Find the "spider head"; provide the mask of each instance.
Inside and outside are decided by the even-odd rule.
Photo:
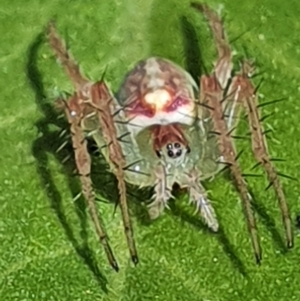
[[[182,130],[181,126],[178,124],[171,124],[167,125],[157,125],[152,128],[153,141],[154,147],[156,154],[159,158],[164,157],[168,161],[175,163],[174,161],[180,162],[184,159],[185,155],[189,153],[190,149],[184,136]]]
[[[184,159],[185,155],[189,153],[190,152],[190,148],[187,146],[186,146],[179,142],[168,142],[168,143],[161,147],[162,148],[158,150],[157,148],[156,153],[157,155],[160,159],[163,155],[167,161],[173,160],[171,161],[176,161],[180,162]]]

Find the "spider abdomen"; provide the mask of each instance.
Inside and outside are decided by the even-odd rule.
[[[167,125],[172,123],[176,123],[190,125],[194,122],[195,114],[195,94],[198,90],[197,85],[189,74],[179,66],[165,59],[155,57],[151,57],[138,63],[127,75],[122,85],[118,94],[118,98],[126,113],[127,118],[131,120],[133,134],[136,135],[144,128],[155,125]]]

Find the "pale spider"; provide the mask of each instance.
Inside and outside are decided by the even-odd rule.
[[[67,100],[60,100],[69,123],[76,163],[82,186],[82,192],[87,202],[91,217],[110,264],[115,270],[119,269],[105,232],[99,222],[90,175],[91,171],[91,160],[87,148],[86,135],[94,139],[118,181],[119,199],[126,237],[132,260],[137,265],[138,259],[126,197],[126,182],[142,187],[154,187],[153,201],[149,206],[149,216],[154,219],[159,216],[172,196],[172,188],[175,183],[188,190],[190,202],[194,203],[204,222],[214,231],[218,231],[218,222],[213,208],[200,181],[210,178],[226,166],[230,170],[240,194],[257,264],[261,259],[261,250],[254,217],[251,207],[251,197],[237,160],[237,155],[232,137],[240,110],[244,109],[248,117],[252,143],[252,150],[257,161],[265,169],[269,181],[274,187],[279,203],[286,232],[287,247],[293,247],[293,240],[289,212],[276,169],[272,165],[260,120],[256,90],[250,80],[253,69],[253,65],[246,61],[242,62],[241,69],[235,76],[231,78],[232,66],[230,48],[224,33],[222,22],[217,14],[204,4],[193,3],[192,6],[203,13],[208,20],[218,52],[218,59],[211,75],[202,75],[200,82],[200,90],[190,75],[180,67],[165,59],[152,57],[142,61],[128,74],[116,96],[109,89],[103,80],[93,83],[82,76],[77,65],[69,55],[63,42],[58,35],[53,22],[49,23],[48,32],[50,44],[62,64],[75,87],[75,94]]]

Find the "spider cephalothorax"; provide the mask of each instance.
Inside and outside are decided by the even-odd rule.
[[[201,90],[186,71],[179,66],[165,59],[153,57],[140,61],[127,75],[115,97],[103,80],[93,83],[83,77],[77,65],[70,57],[63,43],[56,32],[55,25],[51,23],[48,29],[50,43],[74,85],[76,93],[69,99],[62,102],[66,116],[70,124],[76,164],[82,185],[82,192],[87,202],[98,235],[111,265],[118,271],[118,265],[109,244],[104,230],[98,220],[94,194],[90,177],[91,169],[91,162],[85,139],[85,132],[94,139],[118,181],[119,201],[127,240],[132,260],[136,264],[138,260],[127,203],[125,181],[140,187],[154,187],[153,201],[149,206],[150,218],[156,218],[163,211],[172,195],[172,188],[175,183],[188,191],[190,202],[194,204],[204,222],[214,231],[218,231],[218,222],[213,208],[201,183],[205,179],[210,178],[226,166],[231,171],[242,201],[256,261],[260,263],[261,253],[255,221],[251,207],[251,196],[238,163],[236,150],[231,136],[235,127],[238,114],[242,108],[246,111],[251,131],[252,149],[256,159],[263,167],[279,201],[286,233],[288,247],[292,247],[293,241],[289,212],[279,179],[278,174],[269,157],[258,110],[256,91],[249,77],[254,67],[248,62],[242,62],[242,69],[231,79],[231,53],[219,16],[205,5],[199,4],[191,4],[195,8],[204,13],[211,27],[218,52],[218,59],[211,75],[202,75],[200,84]]]
[[[165,59],[155,57],[151,57],[138,63],[134,69],[127,75],[118,94],[118,99],[123,106],[127,117],[134,126],[130,129],[133,134],[137,134],[142,129],[154,125],[167,125],[171,123],[175,123],[191,125],[194,121],[195,111],[195,89],[197,92],[197,85],[187,72],[173,63]]]
[[[159,158],[163,157],[167,160],[171,159],[175,161],[177,165],[181,163],[184,159],[185,155],[190,152],[190,148],[186,139],[184,135],[184,130],[181,125],[177,123],[165,125],[155,125],[150,128],[152,135],[153,146],[156,153]]]

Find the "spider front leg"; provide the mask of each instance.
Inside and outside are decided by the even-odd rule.
[[[250,234],[255,257],[258,264],[261,260],[261,250],[257,230],[256,223],[251,206],[251,197],[249,193],[239,165],[237,159],[237,155],[234,144],[231,137],[231,130],[228,126],[223,107],[226,99],[224,92],[229,80],[232,66],[230,48],[225,36],[223,25],[217,13],[209,9],[206,5],[198,4],[192,4],[195,8],[203,12],[209,22],[214,38],[218,52],[218,59],[213,74],[208,76],[201,76],[201,89],[199,103],[199,115],[201,119],[203,113],[201,107],[209,110],[212,120],[212,130],[218,137],[218,145],[220,153],[222,159],[222,163],[226,164],[232,173],[243,203],[243,207],[247,222],[248,230]]]
[[[169,199],[173,198],[172,191],[172,183],[170,183],[169,179],[167,176],[165,167],[163,163],[161,161],[154,169],[155,184],[154,191],[153,200],[148,206],[148,210],[149,216],[151,219],[155,219],[161,215],[161,214],[168,205],[167,203]]]
[[[293,247],[293,236],[291,226],[291,221],[288,208],[282,188],[279,179],[278,173],[272,164],[267,150],[267,146],[260,120],[260,116],[256,91],[249,78],[254,69],[252,65],[247,62],[242,63],[242,69],[238,75],[234,77],[226,93],[224,88],[227,88],[230,71],[228,69],[231,64],[230,48],[226,40],[221,21],[215,13],[205,6],[197,6],[197,8],[202,10],[208,19],[214,36],[219,56],[213,75],[201,77],[201,85],[202,89],[200,97],[200,104],[209,109],[213,122],[213,128],[215,133],[218,137],[219,148],[222,160],[230,169],[233,175],[242,199],[244,209],[257,263],[261,261],[261,251],[257,233],[256,224],[251,207],[251,197],[243,178],[241,170],[237,161],[237,156],[231,136],[236,122],[236,118],[241,108],[245,109],[248,117],[252,143],[252,150],[256,159],[264,168],[267,174],[270,184],[274,186],[281,210],[287,238],[287,248]]]
[[[263,166],[269,182],[274,188],[275,194],[276,194],[281,211],[283,223],[285,228],[287,247],[292,249],[293,245],[293,235],[289,210],[283,190],[279,179],[279,175],[272,163],[268,153],[267,142],[264,134],[264,130],[261,124],[261,116],[256,91],[250,79],[251,76],[254,71],[254,67],[251,63],[244,61],[240,72],[233,79],[228,91],[228,95],[235,99],[239,105],[242,105],[245,110],[248,117],[249,127],[251,133],[252,151],[258,163]]]
[[[99,122],[104,140],[106,143],[108,150],[108,158],[112,169],[118,181],[118,186],[120,198],[119,203],[121,210],[124,228],[128,246],[130,251],[131,258],[134,264],[138,264],[138,258],[134,238],[132,225],[129,214],[129,210],[127,202],[125,179],[125,171],[126,163],[121,146],[118,140],[118,134],[114,119],[115,100],[108,89],[104,82],[98,82],[91,87],[90,95],[91,97],[89,104],[97,110]]]
[[[77,95],[75,95],[66,102],[63,102],[64,106],[64,110],[67,118],[70,125],[70,129],[75,158],[76,165],[80,180],[82,188],[82,192],[87,204],[91,218],[93,222],[99,239],[104,248],[107,257],[109,262],[113,268],[117,271],[119,270],[117,262],[110,246],[105,232],[99,221],[98,213],[97,209],[95,205],[95,197],[90,176],[91,172],[91,159],[87,149],[87,142],[83,131],[81,127],[84,106]]]
[[[231,136],[231,131],[228,129],[222,105],[223,95],[223,91],[220,86],[215,75],[210,76],[202,76],[201,83],[202,90],[201,92],[202,96],[200,100],[200,105],[210,106],[214,127],[214,132],[218,137],[218,145],[222,160],[220,163],[226,164],[230,170],[234,178],[237,188],[240,193],[247,222],[248,230],[250,234],[257,264],[261,261],[261,249],[257,232],[256,222],[253,213],[251,206],[251,197],[249,193],[239,165],[237,159],[237,154]]]
[[[215,211],[212,205],[210,200],[208,199],[207,194],[204,188],[201,184],[200,179],[201,178],[199,173],[195,168],[190,172],[181,177],[181,181],[180,183],[181,187],[187,187],[189,194],[189,202],[195,205],[196,209],[195,213],[200,213],[203,220],[207,225],[213,232],[217,232],[219,228],[219,225]]]
[[[91,83],[81,75],[78,65],[72,60],[63,42],[57,33],[54,24],[50,23],[48,27],[48,31],[49,41],[56,55],[64,67],[76,90],[75,94],[69,101],[65,103],[65,112],[71,127],[72,141],[75,154],[76,164],[80,177],[84,196],[87,201],[90,213],[98,235],[100,240],[104,247],[106,254],[111,265],[116,271],[119,269],[117,263],[109,245],[105,232],[100,225],[95,204],[95,198],[90,177],[91,167],[90,168],[91,161],[88,153],[83,129],[92,120],[95,125],[93,129],[94,135],[107,145],[107,151],[106,156],[113,171],[117,178],[120,198],[120,204],[125,232],[132,260],[136,265],[138,262],[138,258],[134,240],[132,227],[129,215],[126,194],[126,188],[124,178],[125,159],[120,145],[118,139],[116,126],[114,120],[115,109],[117,105],[114,98],[103,81],[93,84]]]

